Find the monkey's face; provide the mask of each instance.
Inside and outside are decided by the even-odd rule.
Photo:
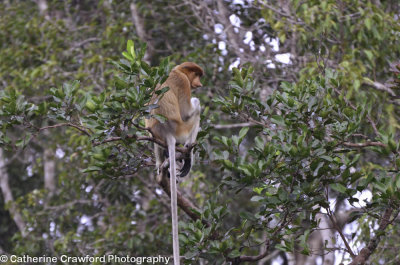
[[[192,89],[194,88],[201,87],[202,85],[200,81],[200,79],[204,74],[204,72],[202,68],[198,65],[192,62],[185,62],[178,66],[177,65],[177,69],[185,74],[188,78]]]
[[[192,71],[189,75],[189,79],[191,82],[191,87],[193,88],[202,87],[201,80],[200,82],[200,77],[197,73],[193,72]]]

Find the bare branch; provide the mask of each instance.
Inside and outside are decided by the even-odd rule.
[[[389,93],[392,97],[396,97],[397,96],[392,89],[388,87],[381,83],[374,81],[370,80],[372,81],[364,81],[364,84],[367,85],[374,87],[375,89]]]
[[[5,163],[5,159],[3,151],[4,150],[0,148],[0,187],[4,200],[5,204],[9,204],[9,208],[8,209],[10,213],[10,214],[22,235],[24,237],[27,235],[26,230],[26,226],[25,222],[24,222],[21,214],[15,204],[15,203],[9,183],[9,176],[7,171],[5,167],[4,168]]]
[[[213,125],[211,126],[215,129],[228,129],[242,127],[247,127],[254,126],[255,124],[248,122],[247,123],[243,123],[229,124],[219,124]]]
[[[95,146],[111,142],[117,141],[121,141],[125,139],[135,139],[139,141],[150,141],[155,143],[165,148],[167,148],[166,144],[155,138],[147,136],[128,135],[124,136],[126,137],[110,137],[99,142],[94,142],[93,145]]]
[[[138,141],[148,141],[153,142],[167,149],[167,145],[163,142],[155,138],[148,136],[126,135],[128,136],[122,137],[111,137],[99,142],[94,142],[93,145],[96,146],[107,143],[115,141],[121,141],[125,139],[135,139]],[[196,145],[196,143],[194,143],[189,146],[185,147],[176,147],[177,151],[183,154],[188,154]]]
[[[325,210],[327,210],[327,214],[335,229],[339,234],[345,245],[346,249],[352,258],[356,257],[350,246],[348,242],[342,231],[342,228],[340,228],[333,213],[330,209],[329,207]]]
[[[185,197],[177,190],[177,201],[178,205],[191,219],[195,221],[199,219],[200,219],[200,215],[198,214],[200,211],[192,202]],[[169,197],[171,194],[170,185],[168,176],[167,175],[167,169],[169,164],[167,159],[161,167],[162,169],[160,175],[157,176],[157,181],[158,183],[168,195]],[[207,224],[206,221],[205,224]]]
[[[276,8],[269,4],[268,3],[267,1],[260,1],[259,3],[264,7],[265,7],[284,17],[293,24],[300,25],[305,25],[305,22],[301,21],[297,21],[293,19],[294,17],[293,15],[289,14],[284,10],[280,10]]]
[[[101,39],[96,37],[91,37],[93,38],[89,38],[77,43],[74,43],[70,49],[71,50],[77,49],[86,44],[90,42],[94,42],[101,41]]]
[[[44,184],[45,188],[49,191],[49,195],[51,196],[55,193],[56,189],[56,176],[55,172],[56,164],[54,158],[54,151],[49,147],[47,147],[44,151],[43,158]]]
[[[58,124],[49,126],[44,126],[46,127],[39,128],[39,132],[43,130],[54,128],[63,127],[72,127],[77,129],[82,132],[88,136],[92,136],[91,135],[85,128],[79,126],[72,123],[62,123]]]
[[[343,145],[349,147],[359,148],[373,146],[387,147],[387,145],[383,143],[379,142],[365,141],[367,142],[361,143],[356,143],[346,142],[340,143]]]
[[[147,44],[147,50],[145,56],[145,61],[150,62],[154,52],[154,46],[150,40],[151,38],[148,37],[146,33],[144,24],[143,20],[138,11],[136,4],[132,2],[130,5],[132,20],[136,30],[136,32],[140,39]]]

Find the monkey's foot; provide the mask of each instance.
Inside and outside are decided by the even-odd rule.
[[[187,158],[183,160],[183,164],[181,168],[179,173],[179,177],[182,177],[180,178],[187,176],[191,169],[191,158]]]

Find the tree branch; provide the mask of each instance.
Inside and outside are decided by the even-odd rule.
[[[0,148],[0,187],[4,200],[5,204],[9,204],[9,209],[10,214],[22,235],[24,237],[27,235],[26,230],[26,226],[25,222],[24,222],[21,214],[15,204],[10,185],[9,184],[9,176],[7,172],[7,169],[4,167],[5,163],[5,159],[3,151],[4,150]]]
[[[177,201],[178,205],[191,219],[195,221],[199,219],[200,219],[200,215],[198,214],[200,211],[192,202],[185,197],[177,189]],[[169,196],[171,196],[170,184],[167,172],[168,164],[169,166],[168,160],[165,160],[161,167],[160,173],[157,177],[157,181],[158,183],[168,195]],[[208,225],[205,221],[202,222]]]
[[[388,87],[381,83],[374,81],[370,80],[372,81],[364,81],[363,83],[366,85],[371,86],[376,89],[380,91],[382,91],[386,92],[392,96],[392,97],[396,97],[397,96],[392,89]]]
[[[327,213],[327,214],[335,229],[339,234],[341,238],[345,245],[347,251],[353,259],[355,256],[355,255],[350,246],[347,240],[342,231],[342,228],[339,227],[337,223],[333,213],[332,212],[329,207],[327,209],[326,207]]]
[[[126,135],[128,136],[122,137],[111,137],[99,142],[94,142],[93,145],[96,146],[107,143],[115,141],[121,141],[125,139],[135,139],[138,141],[148,141],[153,142],[167,149],[167,145],[163,142],[155,138],[148,136]],[[177,151],[183,154],[188,154],[196,145],[196,143],[194,143],[189,146],[185,147],[176,147]],[[177,159],[179,158],[177,155]]]
[[[353,260],[349,265],[364,265],[370,256],[377,247],[385,230],[389,224],[391,224],[396,218],[399,213],[399,209],[398,211],[397,209],[392,220],[390,220],[390,218],[393,212],[393,208],[387,208],[384,213],[382,217],[380,222],[379,227],[375,233],[375,236],[371,239],[370,240],[367,246],[363,248],[357,256],[355,256]]]
[[[228,124],[219,124],[213,125],[211,126],[215,129],[228,129],[242,127],[248,127],[256,125],[254,123],[246,122],[248,123],[244,123]]]
[[[387,147],[387,145],[383,143],[379,142],[365,141],[367,142],[362,143],[358,143],[344,142],[340,143],[343,145],[349,147],[359,148],[373,146]]]
[[[62,123],[58,124],[49,126],[44,126],[46,127],[39,128],[39,132],[43,130],[54,128],[60,127],[64,127],[68,126],[77,129],[82,132],[88,136],[92,136],[91,135],[87,130],[82,127],[79,126],[72,123]]]
[[[150,63],[152,57],[154,52],[154,46],[150,40],[151,38],[148,37],[145,30],[145,26],[143,20],[138,11],[136,4],[132,2],[130,5],[131,14],[133,23],[135,27],[136,31],[137,34],[140,39],[147,44],[147,48],[144,60],[148,63]]]

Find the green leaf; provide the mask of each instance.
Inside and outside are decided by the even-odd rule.
[[[25,135],[24,138],[16,141],[15,144],[17,147],[21,147],[23,148],[30,142],[31,138],[31,133],[30,135],[29,133]]]
[[[159,122],[164,123],[168,120],[167,119],[165,116],[157,114],[154,114],[153,117],[159,121]]]
[[[151,72],[151,68],[145,61],[141,61],[141,66],[143,70],[144,70],[146,74],[150,74]]]
[[[86,109],[87,109],[91,112],[93,112],[97,109],[97,105],[96,104],[93,100],[89,99],[86,103],[85,105]]]
[[[87,168],[82,171],[83,173],[87,173],[97,171],[101,171],[101,168],[96,166],[91,166]]]
[[[271,120],[274,123],[278,125],[284,126],[285,124],[284,118],[282,116],[278,115],[272,115]]]
[[[334,161],[333,160],[332,157],[324,155],[323,155],[319,157],[330,162]]]
[[[254,196],[249,200],[254,201],[256,201],[254,202],[260,201],[264,199],[264,197],[260,196],[256,196],[258,195]]]
[[[128,40],[127,45],[127,50],[131,56],[132,59],[135,59],[136,56],[134,48],[134,42],[132,40]]]
[[[233,163],[229,160],[225,159],[224,161],[223,159],[223,163],[226,168],[231,169],[233,168]]]
[[[185,258],[189,260],[197,256],[199,253],[198,251],[190,251],[185,253]]]
[[[231,258],[239,257],[241,255],[240,251],[239,251],[236,249],[232,251],[227,255]]]
[[[249,130],[249,127],[244,127],[240,130],[239,135],[239,144],[240,144],[246,135]]]
[[[364,50],[364,52],[367,56],[370,61],[372,62],[373,60],[373,53],[369,50]]]
[[[147,47],[147,43],[143,43],[141,46],[138,56],[140,61],[141,59],[142,61],[143,56],[144,57]]]
[[[255,143],[257,148],[261,151],[265,150],[264,149],[265,144],[262,138],[258,136],[255,139]]]
[[[333,183],[329,185],[332,189],[341,193],[346,193],[347,189],[346,187],[339,183]]]
[[[168,91],[169,91],[170,88],[167,86],[165,87],[163,87],[163,88],[156,91],[154,92],[158,95],[162,95]]]
[[[397,178],[396,182],[396,186],[399,190],[400,188],[400,174],[399,174],[395,177]]]
[[[372,23],[371,18],[367,17],[364,22],[366,27],[367,27],[368,30],[371,30]]]
[[[127,89],[126,88],[128,87],[128,83],[121,79],[122,78],[116,77],[115,80],[115,86],[117,90]]]
[[[289,251],[289,249],[285,246],[281,245],[283,244],[278,244],[274,246],[276,247],[275,248],[279,250],[281,250],[285,252]]]
[[[244,81],[240,72],[238,68],[234,67],[232,70],[234,74],[234,78],[233,78],[237,85],[241,88],[243,87],[244,83]]]
[[[122,55],[127,59],[130,61],[133,61],[133,57],[128,53],[124,51],[123,53],[122,51]]]

